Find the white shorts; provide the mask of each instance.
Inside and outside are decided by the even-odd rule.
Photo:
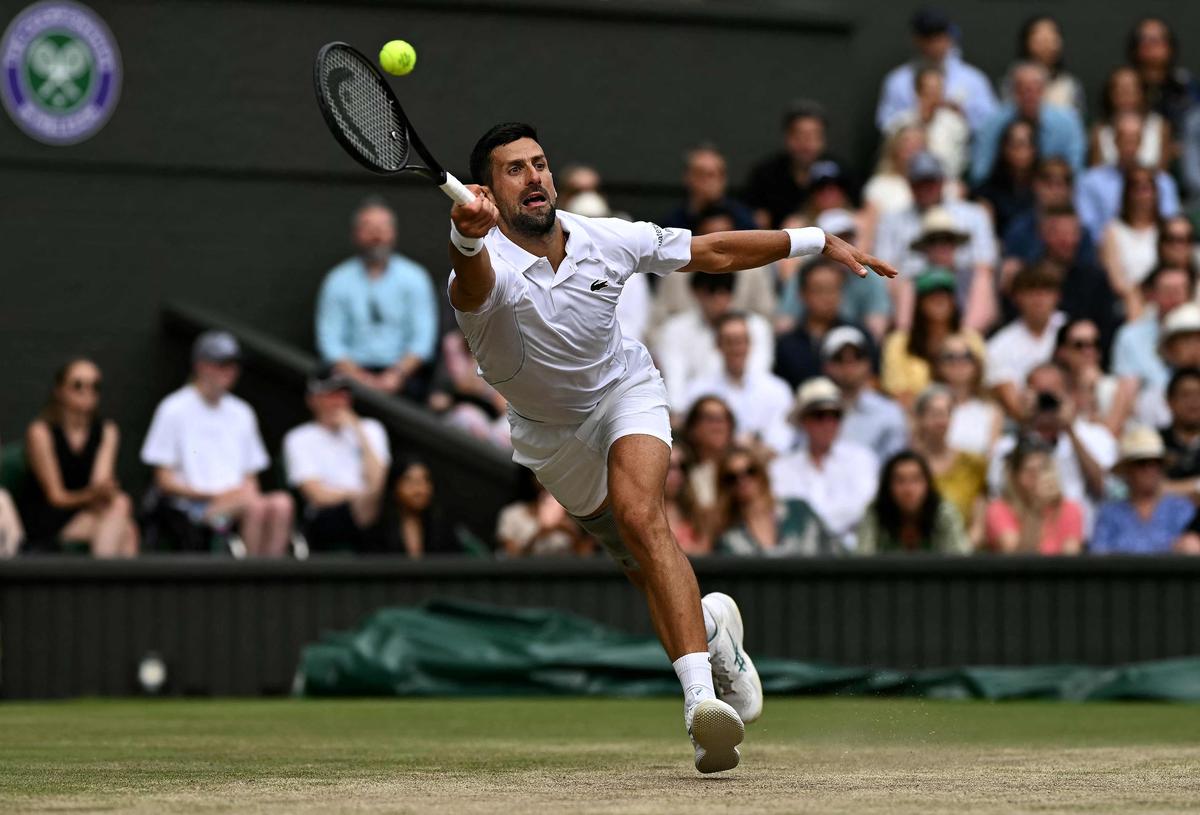
[[[532,470],[540,482],[572,516],[585,517],[595,512],[608,499],[607,456],[613,443],[624,436],[642,434],[656,437],[670,447],[672,439],[666,389],[657,370],[652,369],[635,383],[620,383],[602,400],[595,414],[584,423],[559,425],[536,422],[509,411],[514,462]]]

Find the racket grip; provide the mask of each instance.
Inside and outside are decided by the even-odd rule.
[[[445,182],[438,187],[449,197],[457,203],[464,205],[468,204],[474,201],[475,197],[472,192],[465,187],[458,179],[447,171]]]

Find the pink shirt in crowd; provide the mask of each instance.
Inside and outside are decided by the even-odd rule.
[[[1075,501],[1063,500],[1057,511],[1050,507],[1043,522],[1039,553],[1045,555],[1057,555],[1062,553],[1064,542],[1068,540],[1083,541],[1083,516],[1081,507]],[[992,549],[1003,534],[1010,533],[1020,534],[1020,522],[1013,507],[1002,499],[996,499],[988,505],[985,518],[987,540]]]

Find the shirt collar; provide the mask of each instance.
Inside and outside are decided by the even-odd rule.
[[[557,220],[568,236],[566,242],[566,255],[554,282],[559,282],[564,267],[572,260],[571,266],[585,259],[598,259],[597,247],[584,223],[586,219],[559,210]],[[540,258],[527,251],[508,238],[497,225],[490,234],[493,238],[493,245],[489,247],[504,261],[522,273],[528,271]]]

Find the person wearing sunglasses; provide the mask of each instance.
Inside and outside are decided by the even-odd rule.
[[[116,480],[115,467],[120,440],[117,424],[100,416],[101,371],[93,361],[79,357],[68,362],[56,372],[54,387],[38,418],[31,423],[26,433],[26,453],[34,478],[23,506],[30,548],[34,551],[60,551],[63,544],[86,543],[94,557],[131,557],[138,554],[140,535],[133,518],[132,502]]]
[[[935,358],[934,377],[937,382],[945,386],[952,396],[952,410],[947,442],[952,448],[987,458],[1000,435],[1005,415],[984,384],[984,359],[982,354],[976,351],[973,337],[963,334],[953,334],[943,341]]]
[[[1101,333],[1095,323],[1088,319],[1072,319],[1063,325],[1057,334],[1054,359],[1065,371],[1070,396],[1079,408],[1081,415],[1090,421],[1102,424],[1115,436],[1119,436],[1133,411],[1138,392],[1138,381],[1132,377],[1119,377],[1106,373],[1102,366]]]
[[[733,448],[722,462],[719,481],[720,527],[722,531],[717,544],[717,552],[741,556],[792,556],[838,554],[842,551],[840,543],[827,533],[816,514],[803,499],[775,500],[763,459],[747,448]]]

